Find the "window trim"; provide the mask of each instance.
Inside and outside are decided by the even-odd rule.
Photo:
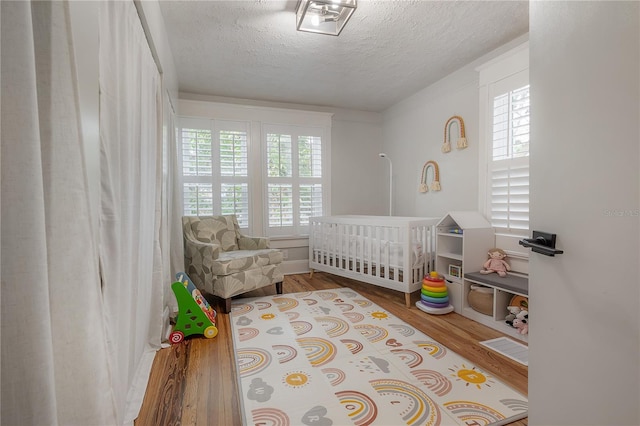
[[[213,215],[222,214],[222,193],[219,189],[225,184],[247,184],[247,216],[248,226],[242,226],[242,220],[239,220],[242,231],[252,233],[252,222],[251,218],[252,202],[250,197],[252,188],[252,173],[249,165],[251,138],[250,123],[234,120],[221,120],[205,118],[178,117],[177,125],[178,163],[178,172],[181,183],[182,201],[182,211],[184,215],[184,185],[188,183],[212,185],[212,197]],[[204,130],[211,132],[211,175],[185,176],[183,166],[183,129]],[[247,176],[223,176],[220,170],[221,166],[220,145],[220,131],[237,131],[246,133],[247,153]],[[217,167],[219,173],[214,173]]]
[[[300,194],[297,190],[303,185],[317,183],[319,180],[322,185],[322,205],[326,215],[330,214],[326,207],[329,201],[328,193],[330,188],[330,169],[328,165],[328,147],[325,141],[327,131],[324,127],[314,126],[284,125],[280,124],[262,123],[261,144],[263,149],[262,162],[263,166],[262,173],[264,184],[262,188],[263,196],[263,205],[268,208],[269,198],[268,187],[269,183],[276,183],[280,180],[284,183],[291,183],[294,200],[293,209],[294,217],[300,218],[300,203],[295,197]],[[291,149],[292,159],[292,177],[269,177],[267,167],[268,158],[267,141],[267,135],[272,133],[283,134],[291,133],[292,139],[292,145]],[[298,140],[299,136],[308,136],[319,137],[322,143],[321,148],[322,161],[321,168],[321,177],[300,177],[299,172],[299,149]],[[264,234],[270,237],[279,237],[308,236],[308,227],[302,226],[298,220],[292,227],[270,228],[268,221],[268,212],[264,209]]]
[[[492,160],[492,130],[491,119],[493,112],[493,92],[492,87],[498,87],[501,81],[512,78],[523,72],[528,74],[529,66],[529,43],[528,41],[476,68],[479,76],[479,184],[478,210],[491,220],[491,207],[490,164]],[[529,230],[500,228],[495,228],[496,233],[520,237],[529,235]]]
[[[309,110],[303,110],[232,103],[217,102],[205,100],[185,99],[178,99],[179,119],[212,120],[249,122],[249,138],[261,138],[263,123],[322,128],[324,132],[322,137],[323,153],[323,207],[325,215],[331,215],[331,133],[333,113]],[[253,207],[249,211],[252,236],[267,236],[267,225],[263,218],[263,191],[258,189],[262,186],[263,150],[263,144],[252,140],[249,144],[249,166],[254,172],[250,174],[250,188],[249,202]],[[273,239],[305,238],[305,235],[288,235],[286,236],[270,236]],[[182,171],[180,167],[180,180],[182,176]]]

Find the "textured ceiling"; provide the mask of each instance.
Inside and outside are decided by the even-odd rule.
[[[217,96],[338,107],[369,111],[381,111],[511,40],[528,31],[528,1],[449,1],[359,0],[357,9],[339,37],[295,31],[295,11],[297,0],[175,1],[161,0],[160,4],[177,68],[180,91]]]

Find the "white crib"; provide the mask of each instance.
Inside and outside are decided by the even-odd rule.
[[[435,226],[440,218],[349,215],[337,216],[315,217],[310,219],[309,251],[309,265],[312,275],[315,270],[327,272],[403,292],[407,308],[411,305],[410,294],[420,289],[423,277],[432,269],[435,255]]]

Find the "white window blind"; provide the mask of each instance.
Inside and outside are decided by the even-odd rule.
[[[492,226],[511,230],[529,230],[529,144],[530,140],[529,129],[530,120],[529,111],[529,84],[493,96],[492,117],[492,138],[491,159],[489,167],[490,183],[490,213]]]
[[[203,215],[236,214],[241,229],[250,229],[249,207],[248,127],[247,123],[212,120],[182,119],[179,130],[179,140],[181,144],[181,159],[183,182],[184,215]]]
[[[308,233],[309,217],[323,215],[323,160],[322,129],[286,126],[264,125],[264,137],[266,148],[266,163],[267,235],[300,235]]]
[[[322,145],[320,137],[308,136],[299,136],[298,141],[300,183],[299,194],[300,211],[299,216],[301,226],[309,226],[309,217],[320,216],[323,214],[323,206],[322,202],[323,196],[322,185],[321,181],[322,177]]]

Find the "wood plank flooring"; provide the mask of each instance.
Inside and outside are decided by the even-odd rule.
[[[159,350],[155,357],[147,389],[139,416],[134,426],[161,425],[233,426],[242,424],[231,336],[231,329],[228,315],[219,314],[217,320],[218,336],[210,340],[197,335],[169,348]],[[404,294],[394,291],[325,273],[315,272],[312,279],[308,274],[290,275],[285,277],[284,294],[344,287],[349,287],[462,356],[527,396],[528,368],[480,345],[480,341],[503,336],[501,333],[454,313],[439,316],[429,315],[416,308],[406,309]],[[275,294],[275,285],[244,294],[240,297],[252,297]],[[222,311],[220,301],[211,297],[207,297],[218,313]],[[525,419],[511,424],[519,426],[527,425],[529,421]],[[412,304],[419,299],[419,291],[412,295]]]

